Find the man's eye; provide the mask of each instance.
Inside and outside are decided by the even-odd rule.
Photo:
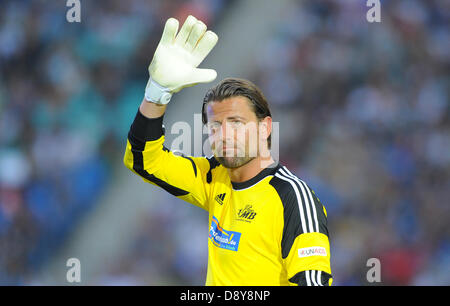
[[[214,133],[221,129],[222,128],[222,124],[218,122],[209,122],[211,123],[207,123],[207,127],[208,131]],[[226,124],[229,127],[233,129],[237,129],[241,128],[244,124],[244,122],[239,120],[235,120],[231,121],[227,121]]]
[[[231,124],[233,128],[240,128],[244,123],[242,121],[234,120],[236,121],[231,121]]]
[[[221,125],[221,124],[216,122],[212,122],[207,124],[207,127],[209,131],[214,132],[220,129]]]

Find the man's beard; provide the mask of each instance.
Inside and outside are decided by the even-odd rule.
[[[213,149],[214,155],[216,160],[222,165],[226,168],[234,169],[243,166],[251,161],[258,156],[258,148],[256,148],[256,153],[254,150],[250,150],[249,144],[243,144],[239,146],[238,144],[230,143],[226,144],[226,147],[235,149],[230,151],[223,150],[223,144],[221,143],[216,146],[217,150]]]
[[[238,168],[248,163],[256,157],[251,157],[247,156],[243,157],[227,157],[223,156],[221,157],[215,156],[218,162],[226,168],[232,168],[230,169],[237,168]]]

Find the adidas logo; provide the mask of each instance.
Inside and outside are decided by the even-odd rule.
[[[223,203],[226,193],[224,193],[216,195],[215,200],[221,205],[223,205]]]

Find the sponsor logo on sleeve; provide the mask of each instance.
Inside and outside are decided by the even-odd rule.
[[[314,246],[316,247],[312,247],[302,248],[298,249],[298,257],[303,258],[303,257],[316,256],[327,256],[326,248],[322,247]]]

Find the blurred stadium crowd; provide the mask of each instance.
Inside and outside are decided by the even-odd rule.
[[[450,86],[450,4],[444,0],[382,1],[382,23],[367,23],[365,1],[306,0],[290,7],[269,39],[255,49],[255,70],[248,78],[259,85],[270,101],[274,120],[280,122],[280,160],[313,188],[328,211],[333,275],[336,285],[366,285],[367,259],[380,258],[382,285],[450,285],[450,231],[447,226],[450,215],[450,112],[449,108]],[[82,23],[75,27],[65,21],[66,8],[57,1],[11,1],[2,1],[0,17],[0,284],[27,284],[36,268],[41,266],[64,241],[83,215],[89,212],[109,181],[114,167],[121,166],[126,134],[142,98],[147,76],[146,67],[158,41],[165,18],[193,15],[213,26],[226,6],[224,1],[83,1]],[[156,284],[203,285],[206,275],[207,215],[167,194],[166,203],[152,206],[140,221],[142,230],[130,239],[130,248],[114,269],[98,276],[99,284]],[[188,239],[184,228],[190,228]]]
[[[0,284],[25,284],[30,281],[32,275],[61,245],[83,215],[89,212],[109,181],[115,165],[124,166],[121,162],[128,130],[142,97],[148,73],[146,69],[162,32],[163,21],[172,16],[183,19],[190,13],[212,25],[224,5],[221,0],[207,1],[148,0],[129,1],[82,1],[82,23],[72,25],[66,21],[66,1],[19,1],[1,0],[0,22]]]
[[[351,285],[366,284],[367,260],[373,257],[381,260],[381,276],[383,284],[401,285],[450,284],[450,232],[448,225],[450,218],[450,104],[450,4],[445,1],[382,1],[381,23],[367,23],[365,14],[368,9],[358,1],[317,1],[309,0],[287,14],[284,22],[266,45],[253,78],[263,89],[280,121],[281,147],[281,160],[295,169],[297,174],[312,186],[328,210],[333,272],[336,284]]]

